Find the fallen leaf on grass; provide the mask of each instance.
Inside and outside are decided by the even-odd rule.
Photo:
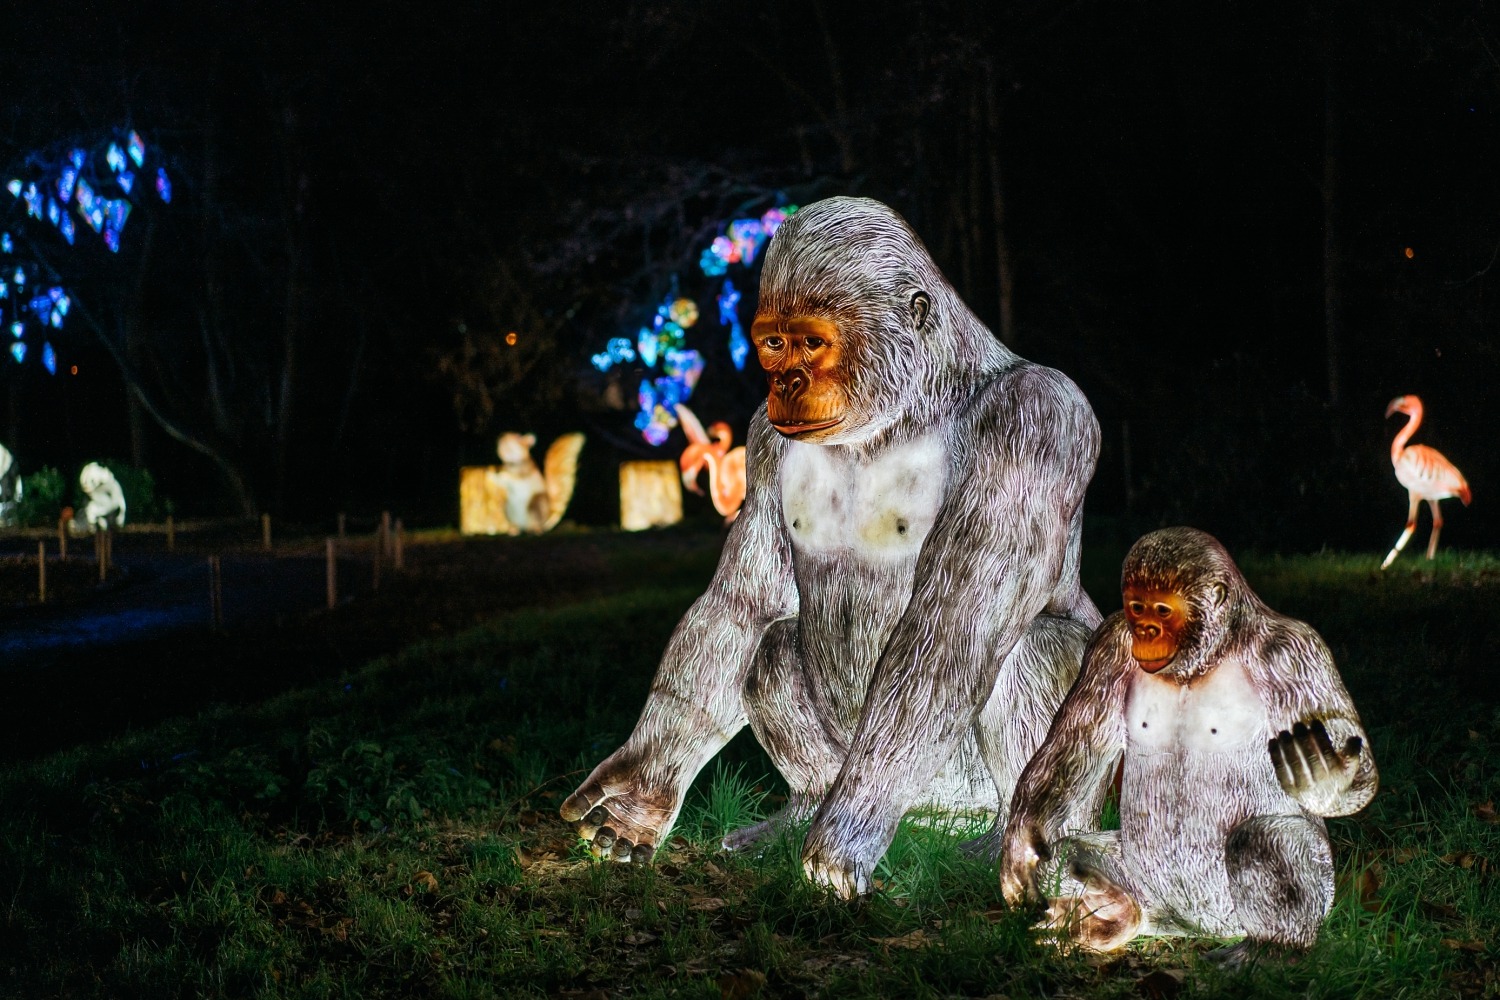
[[[638,946],[651,943],[657,940],[657,936],[649,932],[641,931],[626,935],[623,940],[626,945],[634,946]]]
[[[429,871],[424,870],[418,872],[413,878],[414,885],[429,893],[436,893],[439,887],[437,877]]]
[[[1473,813],[1482,821],[1488,824],[1495,824],[1500,823],[1500,813],[1496,812],[1493,799],[1489,801],[1472,806]]]
[[[1381,913],[1385,908],[1385,903],[1378,894],[1381,883],[1378,870],[1373,864],[1362,869],[1351,878],[1341,876],[1338,881],[1337,890],[1338,894],[1345,897],[1352,896],[1357,899],[1361,908],[1370,913]]]
[[[823,953],[807,959],[803,964],[804,971],[811,974],[816,974],[832,968],[859,968],[869,965],[868,957],[862,955],[842,953]]]
[[[1484,941],[1478,940],[1462,940],[1451,938],[1443,938],[1440,943],[1449,949],[1473,952],[1484,952],[1488,947]]]
[[[919,928],[906,934],[893,937],[879,938],[872,938],[871,942],[888,947],[907,949],[923,948],[929,946],[932,942],[924,930]]]
[[[713,897],[707,897],[696,900],[689,904],[689,909],[697,911],[714,911],[722,908],[728,905],[724,899]]]
[[[1454,922],[1460,920],[1461,915],[1457,908],[1451,905],[1424,900],[1420,900],[1419,905],[1424,912],[1438,921]]]
[[[743,969],[736,973],[726,973],[718,978],[717,983],[721,991],[721,1000],[742,1000],[759,995],[767,980],[765,974],[757,970]]]
[[[1454,852],[1442,856],[1439,860],[1445,863],[1451,864],[1455,864],[1462,868],[1467,869],[1472,868],[1477,857],[1471,852]]]
[[[1158,969],[1140,978],[1136,984],[1137,992],[1150,1000],[1173,1000],[1181,991],[1185,972],[1181,970]]]

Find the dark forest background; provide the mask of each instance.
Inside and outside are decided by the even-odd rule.
[[[458,465],[489,461],[499,430],[588,431],[577,520],[613,520],[613,466],[622,457],[675,456],[681,436],[656,453],[630,428],[633,375],[600,376],[587,357],[647,319],[674,279],[712,317],[714,288],[696,272],[697,253],[735,215],[842,192],[877,197],[905,214],[974,310],[1022,355],[1068,372],[1091,398],[1106,435],[1090,508],[1131,528],[1190,522],[1241,545],[1385,549],[1401,528],[1406,498],[1389,469],[1387,401],[1419,393],[1429,414],[1420,435],[1465,471],[1477,497],[1470,511],[1451,510],[1444,540],[1458,548],[1500,545],[1496,455],[1500,228],[1500,34],[1485,3],[1157,4],[1053,0],[989,5],[949,2],[422,4],[377,0],[361,4],[52,4],[30,10],[0,60],[0,161],[12,175],[121,126],[135,128],[171,162],[177,198],[131,218],[120,254],[63,242],[0,192],[0,208],[72,289],[79,307],[59,339],[60,372],[0,364],[0,433],[26,470],[107,456],[150,469],[180,511],[324,519],[333,511],[401,510],[411,524],[455,521]],[[704,322],[693,333],[710,364],[693,402],[700,416],[743,426],[762,391],[759,373],[732,370],[719,327]]]

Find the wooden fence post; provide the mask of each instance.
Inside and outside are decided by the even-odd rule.
[[[38,592],[40,604],[46,604],[46,566],[45,541],[38,540]]]
[[[398,572],[404,570],[404,532],[402,519],[397,518],[395,522],[394,534],[393,567]]]
[[[337,569],[336,542],[334,538],[327,538],[326,543],[326,592],[327,608],[331,610],[337,606]],[[342,514],[340,518],[342,523]]]
[[[210,555],[208,559],[210,582],[210,601],[211,615],[214,629],[218,630],[222,626],[223,618],[221,561],[219,555]]]
[[[165,524],[166,530],[166,550],[171,553],[174,549],[175,535],[174,517],[169,514],[166,518]]]
[[[262,542],[262,547],[264,551],[271,551],[272,547],[271,522],[271,516],[267,513],[261,514]]]

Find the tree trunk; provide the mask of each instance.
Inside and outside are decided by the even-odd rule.
[[[1016,335],[1013,312],[1014,279],[1010,249],[1007,236],[1001,160],[1001,125],[993,69],[987,65],[985,71],[986,146],[988,157],[992,221],[994,233],[999,305],[999,336],[1002,342],[1013,349],[1016,345]]]
[[[1342,405],[1341,345],[1343,324],[1341,286],[1342,252],[1338,218],[1340,141],[1339,126],[1340,96],[1335,64],[1331,56],[1324,77],[1324,111],[1322,200],[1323,214],[1323,268],[1327,405],[1336,412]]]
[[[125,355],[134,371],[143,370],[141,327],[144,296],[154,244],[155,217],[148,214],[141,245],[135,284],[122,316],[119,320]],[[145,440],[145,413],[135,393],[126,393],[126,415],[130,441],[131,464],[138,469],[145,468],[147,463]]]
[[[980,106],[981,98],[976,84],[970,89],[968,138],[967,208],[965,213],[968,223],[964,272],[965,296],[970,302],[978,302],[978,278],[981,262],[981,248],[984,243],[981,217],[983,158],[984,133]]]

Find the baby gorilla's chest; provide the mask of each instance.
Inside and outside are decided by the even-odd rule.
[[[1263,700],[1242,666],[1228,661],[1192,683],[1183,685],[1169,678],[1139,672],[1132,683],[1126,714],[1128,737],[1132,751],[1149,754],[1170,754],[1185,758],[1227,752],[1257,744],[1262,750],[1267,731],[1267,716]]]
[[[863,459],[839,448],[789,442],[782,466],[781,491],[785,523],[795,549],[816,556],[834,556],[878,567],[913,562],[937,515],[945,492],[948,458],[946,447],[936,437],[924,437],[891,449],[872,459]]]

